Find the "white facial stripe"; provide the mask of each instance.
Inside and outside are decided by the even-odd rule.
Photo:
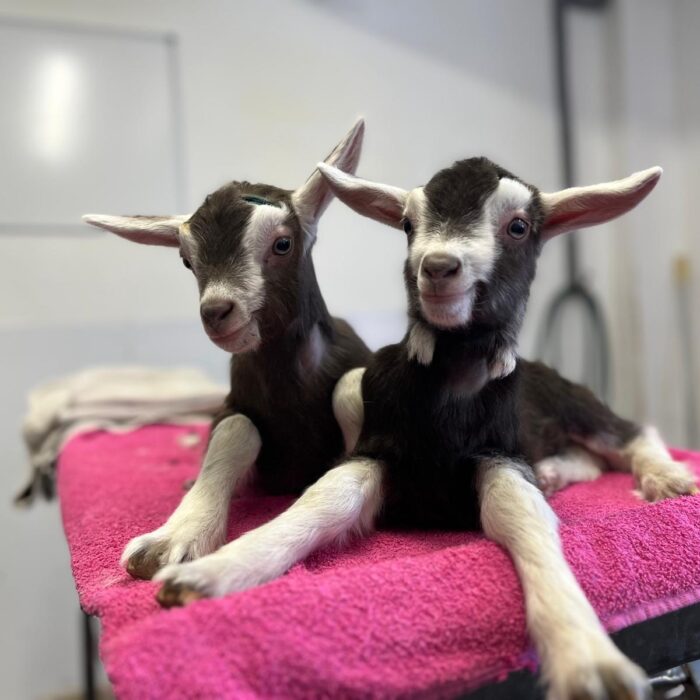
[[[237,262],[241,266],[246,259],[246,273],[238,276],[236,287],[222,280],[214,281],[208,285],[202,297],[202,301],[219,296],[235,298],[243,316],[249,316],[262,306],[264,299],[264,277],[262,271],[262,262],[276,237],[282,234],[280,230],[289,212],[287,206],[278,207],[270,205],[253,205],[254,209],[248,221],[242,240],[242,254]]]
[[[260,265],[276,238],[285,233],[279,229],[284,226],[290,211],[283,203],[281,207],[269,205],[254,205],[254,210],[248,222],[243,238],[243,245],[245,250],[249,251],[254,261]]]
[[[197,246],[195,238],[192,235],[189,222],[181,224],[178,231],[178,239],[182,256],[188,260],[196,268],[197,256]]]
[[[486,201],[484,209],[488,213],[493,224],[498,225],[503,217],[512,212],[526,210],[530,203],[532,198],[532,192],[523,184],[513,179],[504,177],[500,179],[498,187]]]
[[[426,219],[427,209],[427,200],[423,187],[412,189],[408,194],[404,211],[404,216],[410,220],[416,230],[423,228],[427,225]]]

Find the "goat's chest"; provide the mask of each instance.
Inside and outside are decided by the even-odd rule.
[[[419,527],[476,528],[478,524],[478,505],[475,486],[476,470],[481,457],[498,453],[512,454],[517,451],[517,427],[514,404],[513,378],[490,383],[471,394],[455,392],[455,375],[441,372],[439,368],[426,368],[383,351],[367,370],[363,383],[365,417],[362,434],[356,452],[382,461],[385,465],[385,493],[384,520],[387,524]],[[458,374],[457,386],[469,386],[472,379]]]
[[[322,370],[307,381],[291,372],[280,371],[266,373],[245,371],[234,372],[232,379],[232,392],[228,402],[232,408],[250,418],[260,433],[263,444],[256,463],[256,480],[265,492],[276,494],[299,492],[319,478],[339,456],[342,450],[342,435],[332,413],[331,396],[337,378]]]

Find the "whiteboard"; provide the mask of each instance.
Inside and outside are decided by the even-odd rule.
[[[167,35],[143,34],[0,19],[0,233],[66,232],[79,227],[80,215],[89,212],[134,213],[169,213],[180,209],[183,185],[176,41]]]

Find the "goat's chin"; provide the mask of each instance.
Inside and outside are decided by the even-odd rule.
[[[232,354],[240,354],[253,351],[257,349],[261,342],[261,338],[258,321],[254,319],[252,319],[244,325],[235,330],[230,333],[213,337],[210,335],[210,340],[220,348]]]
[[[471,320],[475,294],[471,288],[462,294],[452,295],[443,299],[435,296],[427,298],[420,294],[420,302],[421,310],[426,321],[435,327],[446,330],[454,329],[466,326]]]

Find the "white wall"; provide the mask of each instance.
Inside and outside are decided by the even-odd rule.
[[[291,187],[300,183],[360,113],[368,119],[361,174],[407,187],[424,182],[434,171],[459,157],[484,153],[546,190],[558,187],[556,119],[553,104],[548,0],[432,1],[400,0],[266,0],[250,3],[223,0],[122,2],[0,0],[1,14],[113,27],[175,32],[180,40],[188,208],[194,207],[206,193],[230,178],[243,178]],[[86,230],[84,238],[0,238],[3,273],[0,278],[0,385],[11,387],[2,446],[4,499],[0,504],[0,524],[14,535],[0,568],[0,595],[5,605],[0,667],[7,698],[33,698],[77,684],[74,596],[54,506],[19,515],[7,510],[7,495],[23,476],[21,449],[17,440],[23,391],[46,376],[104,358],[116,361],[197,361],[222,377],[227,359],[205,341],[196,324],[196,295],[193,282],[172,251],[142,248]],[[405,244],[399,234],[361,219],[334,203],[322,223],[315,256],[321,285],[331,310],[359,321],[377,343],[397,336],[405,306],[400,274]],[[626,37],[623,51],[634,52],[634,33],[614,21],[577,16],[573,39],[580,53],[575,70],[580,141],[580,179],[608,179],[662,158],[653,148],[637,153],[644,134],[629,137],[620,119],[636,120],[636,107],[620,96],[616,80],[635,81],[641,68],[631,55],[622,62],[614,47],[622,34]],[[586,238],[586,262],[593,284],[616,304],[605,306],[610,319],[625,317],[625,303],[615,296],[615,267],[636,239],[630,236],[610,254],[613,227]],[[561,280],[562,241],[554,241],[543,256],[522,344],[526,354],[532,349],[540,308]],[[629,20],[654,35],[656,21],[671,22],[667,3],[643,0],[652,17]],[[662,367],[642,361],[633,383],[648,385],[645,395],[658,394]],[[661,306],[645,323],[649,343],[669,308]],[[636,223],[640,229],[650,216],[659,227],[664,215],[649,203]],[[654,75],[654,90],[666,83],[667,66]],[[661,139],[673,126],[663,119],[656,131]],[[639,405],[661,416],[660,402]],[[372,284],[357,284],[358,270]],[[37,349],[51,348],[50,363]],[[633,16],[629,1],[619,10]],[[33,645],[41,658],[29,658]],[[687,65],[697,56],[682,56]]]

